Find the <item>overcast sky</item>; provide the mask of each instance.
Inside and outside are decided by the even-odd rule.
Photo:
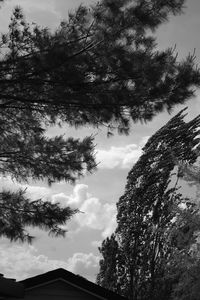
[[[162,126],[176,113],[185,106],[178,106],[170,116],[166,113],[161,114],[148,124],[137,124],[133,126],[130,136],[120,136],[116,133],[114,137],[107,139],[105,130],[88,128],[77,131],[66,126],[61,129],[53,128],[47,132],[51,136],[57,134],[64,133],[68,136],[81,137],[92,134],[96,134],[97,154],[97,159],[100,163],[96,172],[80,181],[74,186],[64,183],[54,184],[50,189],[45,183],[37,182],[29,182],[27,193],[33,200],[42,197],[54,202],[59,201],[63,206],[68,205],[79,208],[85,214],[77,214],[67,226],[68,232],[65,238],[49,238],[45,232],[37,230],[32,231],[37,236],[32,246],[10,242],[5,239],[1,239],[0,248],[0,272],[9,277],[22,279],[60,267],[65,268],[77,274],[84,276],[90,280],[94,280],[98,270],[98,264],[99,258],[98,247],[103,239],[109,235],[115,227],[116,202],[123,193],[128,172],[141,154],[141,149],[148,137]],[[158,48],[176,47],[180,59],[196,48],[197,63],[200,61],[200,43],[199,39],[200,21],[199,15],[200,11],[200,0],[187,0],[185,14],[171,19],[169,23],[162,26],[156,34],[158,38]],[[43,26],[47,26],[53,30],[58,26],[60,21],[66,18],[69,10],[78,6],[81,2],[87,4],[95,1],[63,0],[6,0],[0,10],[0,24],[1,32],[6,32],[12,10],[17,4],[22,7],[28,21],[37,23]],[[188,101],[188,120],[200,113],[200,98],[197,92],[197,97]],[[19,188],[19,184],[15,184],[8,178],[0,178],[0,185],[12,189]],[[26,186],[21,184],[22,189]]]

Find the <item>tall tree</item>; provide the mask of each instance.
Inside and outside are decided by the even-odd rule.
[[[123,253],[123,260],[116,262],[115,268],[112,267],[112,272],[116,269],[116,274],[111,275],[118,277],[118,287],[121,279],[121,293],[133,300],[143,299],[169,299],[173,283],[178,279],[178,274],[176,277],[177,263],[175,257],[179,258],[179,262],[184,261],[188,258],[190,247],[195,241],[194,232],[199,228],[200,220],[200,216],[197,207],[188,199],[183,197],[179,190],[178,181],[181,172],[177,166],[177,161],[187,162],[192,164],[196,161],[199,145],[199,141],[198,137],[199,133],[200,116],[187,123],[184,122],[184,110],[182,110],[150,138],[143,149],[143,154],[129,173],[127,178],[127,182],[124,195],[120,198],[117,204],[117,228],[115,232],[115,238],[118,243],[119,253]],[[109,270],[109,260],[102,259],[100,266],[100,272],[101,276],[99,284],[104,286],[105,269]],[[106,252],[105,243],[100,250]]]

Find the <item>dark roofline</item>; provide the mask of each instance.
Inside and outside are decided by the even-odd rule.
[[[5,278],[2,276],[4,275],[0,276],[0,297],[6,297],[8,296],[18,298],[22,298],[24,295],[24,287],[22,283],[17,282],[16,283],[14,279],[6,278]]]
[[[47,283],[47,282],[55,280],[59,278],[63,279],[67,281],[73,285],[75,285],[81,289],[83,289],[89,293],[92,293],[100,297],[110,300],[127,300],[127,298],[121,296],[98,285],[93,283],[82,277],[78,275],[76,275],[62,268],[59,268],[54,270],[20,281],[19,282],[23,284],[25,289],[34,288],[35,286]]]

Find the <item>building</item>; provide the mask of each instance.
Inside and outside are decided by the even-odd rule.
[[[36,276],[23,280],[19,282],[13,282],[13,287],[10,286],[10,295],[8,290],[1,293],[1,280],[0,283],[0,293],[3,295],[1,299],[10,300],[18,299],[31,300],[85,300],[125,300],[127,299],[113,292],[103,288],[93,283],[78,275],[76,275],[66,270],[60,268],[37,276]],[[11,279],[7,279],[10,284]],[[15,291],[19,291],[16,294]]]
[[[0,299],[6,299],[10,298],[15,299],[19,298],[23,299],[24,295],[24,285],[21,283],[16,282],[15,279],[4,278],[2,273],[1,275],[0,273]]]

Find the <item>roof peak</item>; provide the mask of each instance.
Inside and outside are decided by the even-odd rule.
[[[75,287],[91,294],[95,294],[98,297],[102,299],[109,300],[123,300],[127,299],[123,297],[94,283],[88,280],[80,275],[77,275],[63,268],[58,268],[53,270],[52,270],[42,274],[37,275],[33,277],[20,281],[24,286],[26,291],[26,289],[28,289],[37,288],[35,287],[40,286],[56,280],[57,279],[62,279],[68,283]]]

